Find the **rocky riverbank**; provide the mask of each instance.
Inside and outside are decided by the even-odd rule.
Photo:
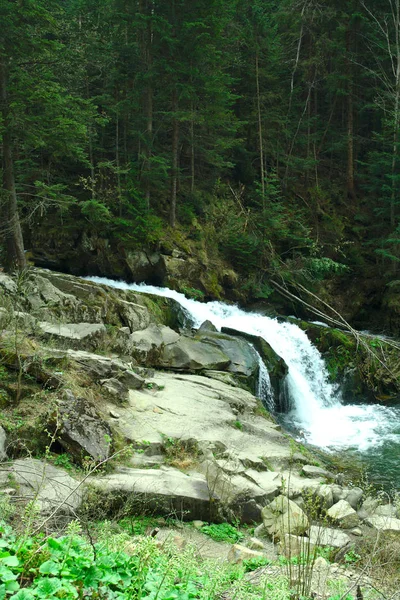
[[[129,514],[173,515],[180,520],[222,523],[226,521],[257,525],[250,547],[237,546],[231,560],[267,556],[272,550],[289,558],[317,548],[326,548],[339,560],[374,535],[400,536],[400,513],[395,503],[370,497],[367,491],[355,486],[341,474],[332,474],[316,461],[314,456],[284,433],[254,394],[260,358],[247,340],[231,332],[217,333],[209,322],[193,332],[186,314],[174,300],[128,291],[112,289],[73,277],[35,269],[15,279],[0,273],[1,306],[0,311],[0,455],[3,461],[0,477],[1,496],[22,505],[34,500],[40,518],[48,524],[61,523],[82,515],[88,518],[121,518]],[[275,383],[275,395],[285,374],[285,364],[264,341],[262,354]]]

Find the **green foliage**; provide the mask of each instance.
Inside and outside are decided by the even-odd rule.
[[[246,572],[250,572],[255,570],[261,567],[263,567],[271,564],[271,561],[265,557],[258,557],[249,559],[243,561],[243,565],[244,567]]]
[[[228,523],[224,523],[220,524],[216,524],[204,525],[201,529],[202,533],[206,534],[216,541],[224,542],[228,542],[234,544],[243,539],[244,535],[235,527]]]

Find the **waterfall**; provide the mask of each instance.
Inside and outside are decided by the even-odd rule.
[[[194,327],[198,327],[206,320],[211,321],[219,330],[224,326],[264,338],[289,367],[285,383],[286,390],[289,397],[290,412],[285,418],[286,422],[300,431],[303,438],[317,446],[336,449],[352,447],[361,450],[381,445],[384,437],[390,435],[395,414],[391,408],[375,405],[343,405],[339,387],[330,382],[325,363],[317,348],[312,345],[305,332],[293,323],[280,322],[276,319],[253,312],[246,312],[237,307],[214,301],[203,303],[187,298],[182,294],[172,290],[143,284],[133,284],[96,277],[88,277],[92,281],[120,289],[128,289],[175,299],[190,314]],[[270,381],[265,365],[261,360],[258,394],[271,403],[272,398]]]
[[[257,389],[257,394],[258,398],[262,399],[265,403],[270,412],[274,412],[274,394],[271,383],[268,371],[264,362],[261,357],[257,352],[259,359],[259,375]]]

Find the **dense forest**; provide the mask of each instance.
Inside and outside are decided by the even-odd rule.
[[[327,4],[312,0],[139,0],[132,2],[125,0],[0,0],[0,77],[2,156],[3,160],[0,234],[3,240],[1,262],[7,268],[34,260],[47,245],[57,253],[79,246],[102,247],[118,255],[137,249],[177,248],[206,255],[218,277],[217,260],[242,275],[242,286],[250,298],[268,298],[273,289],[271,281],[320,289],[320,281],[340,277],[350,285],[360,278],[374,280],[367,292],[380,295],[389,283],[395,290],[400,256],[400,174],[399,170],[400,84],[400,0],[333,0]],[[208,284],[206,296],[221,296],[221,286]]]

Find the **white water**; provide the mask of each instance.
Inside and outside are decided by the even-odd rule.
[[[368,451],[383,444],[387,440],[396,437],[396,442],[400,442],[400,434],[393,434],[393,423],[398,417],[398,410],[377,405],[342,405],[339,389],[330,383],[324,362],[318,350],[313,346],[304,332],[293,323],[281,323],[274,319],[255,313],[248,313],[235,306],[227,305],[220,302],[200,303],[170,289],[141,284],[131,284],[92,276],[91,280],[117,288],[138,291],[175,299],[186,309],[192,318],[195,327],[199,327],[205,320],[209,320],[219,329],[224,326],[255,335],[263,337],[286,362],[289,368],[286,384],[292,408],[286,420],[294,424],[309,443],[327,449],[353,448],[362,451]],[[259,392],[268,395],[270,384],[264,369],[259,385]]]

